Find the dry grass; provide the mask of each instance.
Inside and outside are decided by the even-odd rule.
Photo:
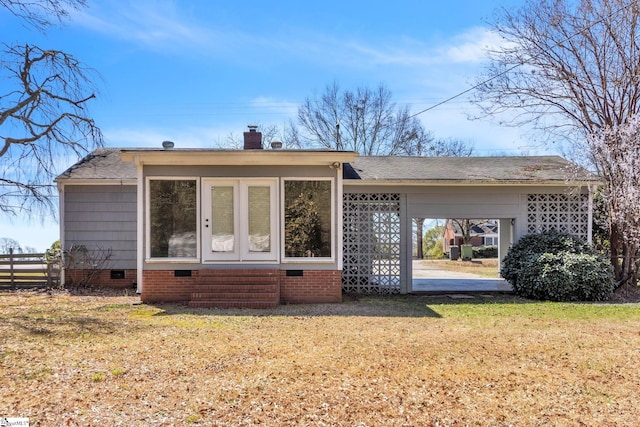
[[[426,260],[420,261],[425,265],[432,265],[442,270],[475,274],[483,277],[492,278],[500,278],[499,272],[498,261],[497,259],[474,259],[471,261],[466,261],[458,260],[454,261],[450,260]]]
[[[32,426],[139,426],[228,425],[435,426],[638,425],[640,384],[640,307],[636,304],[579,304],[533,303],[508,296],[466,301],[420,297],[366,298],[333,305],[283,306],[273,310],[192,310],[177,305],[134,305],[135,297],[48,295],[24,293],[0,293],[0,416],[30,417]]]

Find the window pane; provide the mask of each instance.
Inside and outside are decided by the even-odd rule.
[[[212,220],[211,229],[211,249],[215,252],[233,252],[235,243],[234,216],[234,186],[218,186],[211,188],[211,216]]]
[[[150,249],[151,257],[196,257],[196,182],[192,180],[153,180],[149,182],[150,188]]]
[[[332,241],[331,230],[331,181],[285,181],[285,257],[330,257]]]
[[[270,187],[260,186],[248,186],[248,228],[249,232],[248,241],[249,252],[269,252],[271,249],[271,241],[270,230],[271,220],[270,215],[271,211],[270,196]]]

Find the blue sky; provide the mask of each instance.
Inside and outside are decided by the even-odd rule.
[[[332,1],[314,2],[280,1],[135,0],[89,1],[90,7],[75,14],[62,26],[42,34],[26,27],[2,8],[0,15],[3,42],[27,42],[71,53],[99,74],[97,99],[91,104],[91,113],[104,133],[106,146],[158,146],[169,138],[179,147],[210,147],[223,145],[230,134],[240,135],[249,123],[282,124],[295,118],[298,105],[306,98],[322,92],[334,80],[343,88],[387,86],[398,104],[408,104],[415,113],[469,88],[484,65],[483,48],[501,43],[487,28],[496,8],[522,6],[524,0],[472,0],[452,2],[412,1]],[[476,155],[503,154],[541,154],[545,151],[533,147],[521,129],[502,127],[490,120],[470,121],[466,117],[474,111],[465,96],[418,116],[435,137],[461,139],[474,146]],[[0,217],[0,237],[14,238],[23,245],[43,250],[58,238],[58,225],[50,218],[13,219]]]

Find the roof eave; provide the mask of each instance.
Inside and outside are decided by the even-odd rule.
[[[352,179],[344,179],[344,186],[353,185],[357,186],[374,185],[392,186],[390,185],[419,186],[429,185],[434,186],[503,186],[507,185],[522,186],[581,186],[600,185],[602,181],[590,181],[586,180],[582,181],[548,180],[532,181],[504,180],[478,181],[474,180],[404,180]]]
[[[65,177],[65,178],[59,177],[54,180],[54,182],[63,185],[137,185],[137,179],[133,178],[116,179],[108,178],[94,178],[90,179],[82,178],[78,179]]]
[[[190,166],[205,165],[222,165],[241,166],[264,165],[276,166],[295,165],[305,166],[320,165],[333,165],[337,163],[346,163],[353,162],[358,155],[356,152],[326,151],[292,151],[270,150],[252,150],[213,152],[190,151],[158,151],[124,150],[119,154],[123,160],[146,165],[186,165]]]

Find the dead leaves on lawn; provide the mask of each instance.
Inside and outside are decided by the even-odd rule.
[[[159,426],[192,425],[338,426],[419,425],[633,425],[637,420],[637,392],[640,388],[640,309],[633,305],[593,306],[592,316],[583,306],[515,302],[508,299],[503,303],[446,302],[427,298],[364,298],[335,305],[283,306],[273,310],[190,310],[180,305],[133,305],[136,297],[4,294],[0,295],[0,390],[0,416],[28,417],[34,426],[90,426],[94,425]]]

